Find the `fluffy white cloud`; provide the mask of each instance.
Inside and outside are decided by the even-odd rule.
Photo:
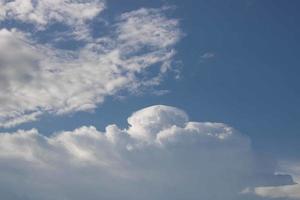
[[[36,130],[25,131],[21,130],[15,133],[0,133],[0,197],[7,200],[26,199],[34,200],[36,199],[55,200],[70,199],[74,200],[81,199],[136,199],[140,200],[155,199],[200,199],[229,200],[245,198],[240,193],[246,186],[272,185],[275,177],[272,164],[258,162],[251,149],[249,139],[225,124],[208,122],[191,122],[183,111],[173,107],[159,105],[146,108],[138,111],[128,118],[129,128],[121,129],[114,125],[107,126],[104,132],[99,131],[94,127],[81,127],[73,131],[57,133],[49,137],[44,136]],[[287,181],[279,177],[281,184],[289,184],[291,180]]]
[[[171,107],[163,107],[157,106],[155,107],[151,107],[135,112],[128,120],[130,127],[128,131],[131,137],[140,139],[150,143],[156,139],[161,139],[157,134],[160,130],[169,128],[175,126],[182,127],[188,120],[187,115],[182,111],[178,109]]]
[[[170,68],[170,64],[175,53],[174,46],[181,36],[177,20],[167,18],[164,13],[166,9],[142,9],[122,14],[112,25],[111,34],[98,38],[88,38],[78,48],[69,50],[56,48],[52,43],[38,43],[33,32],[25,32],[21,30],[13,29],[9,30],[5,29],[0,29],[0,127],[10,127],[22,123],[35,120],[43,113],[61,114],[79,111],[91,110],[104,101],[105,97],[113,95],[122,90],[137,92],[138,88],[151,86],[159,84],[164,73]],[[41,25],[46,26],[50,23],[56,21],[67,24],[75,28],[80,27],[77,23],[94,18],[99,11],[104,8],[102,1],[40,1],[2,1],[1,13],[6,13],[4,19],[11,17],[22,22],[34,22],[38,27]],[[150,76],[144,73],[155,68],[159,71],[154,75]],[[38,15],[41,20],[32,21],[30,15]],[[64,36],[68,36],[68,33],[60,33]]]

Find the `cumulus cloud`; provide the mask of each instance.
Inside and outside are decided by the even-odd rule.
[[[27,131],[20,130],[14,133],[0,133],[0,197],[8,200],[25,199],[38,199],[53,200],[70,199],[74,200],[85,199],[89,200],[98,199],[137,199],[141,200],[154,199],[199,199],[230,200],[243,198],[242,189],[248,186],[271,185],[275,177],[273,164],[258,162],[251,148],[249,138],[225,124],[209,122],[191,122],[184,111],[173,107],[158,105],[139,110],[131,115],[128,119],[129,127],[121,130],[117,125],[108,125],[103,133],[94,127],[81,127],[73,131],[66,131],[54,134],[48,137],[44,136],[35,129]],[[289,184],[291,180],[287,181],[279,177],[281,184]]]
[[[0,29],[0,127],[9,127],[37,119],[42,113],[61,114],[79,111],[92,110],[104,101],[107,96],[113,95],[124,89],[133,94],[140,88],[158,85],[161,81],[163,74],[167,72],[170,67],[175,51],[174,46],[179,40],[181,36],[178,20],[168,18],[165,14],[167,8],[148,9],[144,8],[124,13],[110,24],[111,30],[110,34],[100,37],[91,37],[92,30],[87,29],[88,35],[76,29],[86,25],[88,20],[93,20],[105,7],[103,1],[92,0],[88,1],[71,1],[67,0],[47,1],[42,0],[36,1],[1,1],[0,8],[2,21],[13,19],[23,23],[32,23],[35,28],[30,32],[18,29]],[[51,23],[61,23],[69,26],[85,39],[78,48],[70,49],[61,49],[54,45],[52,41],[41,42],[37,40],[35,31],[40,31],[41,26],[46,30]],[[146,75],[149,70],[158,72],[156,74]],[[62,37],[68,37],[69,33],[61,32]]]

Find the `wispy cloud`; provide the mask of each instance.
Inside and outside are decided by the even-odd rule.
[[[102,12],[105,7],[104,1],[91,0],[83,2],[62,0],[56,1],[17,1],[1,2],[1,20],[13,19],[25,23],[32,23],[35,28],[30,32],[18,29],[0,29],[0,78],[0,103],[0,127],[10,127],[28,121],[36,120],[42,113],[61,114],[94,109],[109,96],[114,95],[123,90],[130,92],[136,92],[139,88],[158,85],[162,79],[162,75],[170,69],[172,60],[175,53],[174,45],[178,42],[181,37],[178,20],[165,17],[166,8],[148,9],[144,8],[122,14],[118,19],[110,24],[111,34],[97,38],[91,37],[90,31],[87,27],[89,22]],[[47,29],[50,23],[61,23],[72,28],[77,33],[72,39],[76,40],[80,37],[83,42],[79,48],[66,50],[58,48],[51,41],[41,44],[35,37],[35,32],[52,31]],[[144,72],[155,66],[159,69],[157,74],[147,77]],[[62,32],[61,36],[69,37],[70,32]],[[86,28],[79,30],[82,25]]]
[[[82,38],[82,34],[89,34],[87,23],[101,13],[105,8],[105,0],[87,0],[83,1],[61,0],[55,0],[51,1],[47,0],[39,0],[35,1],[31,0],[14,0],[12,1],[0,1],[0,21],[9,20],[16,20],[26,24],[33,24],[37,30],[43,30],[48,28],[46,27],[54,23],[61,23],[72,27],[73,33],[75,35],[79,38]]]
[[[201,55],[201,59],[211,59],[215,57],[215,53],[211,52],[207,52]]]

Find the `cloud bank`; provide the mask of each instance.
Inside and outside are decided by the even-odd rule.
[[[10,23],[16,26],[12,28],[1,28],[0,33],[0,127],[11,127],[23,123],[36,120],[42,113],[63,114],[72,112],[92,110],[105,101],[106,97],[114,95],[122,91],[137,93],[139,88],[154,86],[160,83],[164,74],[170,69],[175,52],[174,46],[180,39],[182,35],[178,20],[167,17],[168,8],[147,9],[143,8],[121,14],[107,24],[106,29],[110,31],[107,35],[97,36],[93,35],[93,31],[99,31],[96,26],[91,26],[91,23],[99,18],[106,5],[103,1],[94,0],[84,1],[58,0],[52,1],[45,0],[33,1],[29,0],[23,1],[16,0],[12,1],[0,1],[0,21],[5,27],[7,22],[14,20]],[[64,27],[63,31],[58,33],[50,27],[56,24]],[[32,30],[23,29],[18,26],[19,23],[32,25]],[[77,47],[62,47],[58,45],[70,41]],[[51,35],[50,39],[42,38],[46,34]]]
[[[251,147],[249,139],[244,135],[225,124],[208,122],[195,122],[189,121],[187,114],[178,108],[160,105],[156,105],[140,110],[132,114],[128,119],[129,126],[122,130],[116,125],[108,125],[103,133],[94,127],[81,127],[75,130],[56,133],[49,137],[44,136],[35,129],[26,131],[21,130],[14,133],[0,133],[0,198],[8,200],[27,199],[34,200],[43,199],[47,200],[78,199],[94,200],[99,199],[137,199],[141,200],[154,199],[210,199],[219,200],[246,199],[246,195],[241,193],[244,188],[249,187],[291,184],[293,180],[288,176],[274,176],[274,164],[266,161],[264,162],[258,161]]]

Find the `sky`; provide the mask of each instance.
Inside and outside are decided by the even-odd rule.
[[[299,123],[300,115],[300,87],[298,55],[300,51],[299,2],[295,0],[288,1],[230,0],[226,1],[160,0],[147,1],[143,0],[85,0],[35,0],[0,0],[0,197],[8,200],[39,199],[53,200],[78,199],[159,199],[253,199],[257,200],[284,199],[300,199],[300,153]]]

